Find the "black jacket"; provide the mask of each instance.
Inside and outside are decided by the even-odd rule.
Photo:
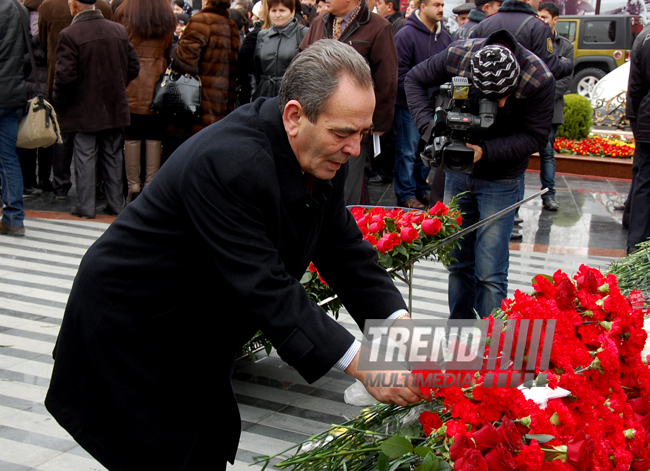
[[[16,4],[11,0],[0,1],[0,31],[3,31],[3,39],[0,43],[0,109],[10,109],[23,108],[26,104],[27,97],[24,70],[24,61],[25,55],[28,51],[23,31],[23,20]],[[20,5],[25,17],[28,17],[27,9]]]
[[[385,270],[378,265],[376,251],[365,241],[353,217],[343,204],[344,170],[329,181],[317,180],[312,195],[285,133],[277,98],[260,98],[193,136],[171,156],[139,198],[124,211],[84,256],[69,298],[55,350],[52,379],[45,403],[51,413],[85,449],[111,470],[182,470],[190,453],[210,456],[216,466],[235,457],[241,424],[230,380],[235,354],[260,328],[282,356],[310,383],[318,379],[337,363],[353,342],[353,335],[309,299],[299,280],[312,260],[360,326],[368,318],[385,318],[406,305]]]
[[[469,12],[468,21],[464,24],[454,33],[452,37],[454,41],[464,39],[468,39],[470,33],[481,21],[487,17],[487,14],[481,10],[475,8]]]
[[[473,177],[489,180],[515,178],[521,175],[527,168],[529,156],[546,146],[551,128],[553,109],[555,82],[547,66],[536,56],[519,45],[511,34],[504,30],[494,33],[484,40],[472,39],[452,43],[447,50],[414,67],[405,79],[405,89],[409,107],[419,130],[423,131],[433,117],[433,109],[428,98],[428,89],[433,86],[439,86],[450,81],[453,76],[464,76],[469,78],[471,84],[471,57],[478,50],[488,44],[505,43],[513,50],[521,69],[519,84],[514,94],[508,98],[503,108],[499,108],[495,122],[483,135],[473,136],[470,142],[481,146],[483,150],[483,158],[474,165]]]
[[[546,63],[556,79],[560,79],[571,74],[573,70],[572,61],[560,58],[555,51],[555,42],[551,29],[537,14],[533,8],[522,0],[506,0],[499,9],[497,13],[482,20],[470,33],[470,38],[486,38],[493,32],[504,29],[513,34],[521,45],[535,54]],[[528,20],[521,30],[516,34],[525,20]]]
[[[650,26],[646,26],[636,39],[633,46],[630,62],[630,69],[626,107],[626,112],[628,119],[635,121],[633,128],[635,132],[635,139],[639,142],[650,143]]]

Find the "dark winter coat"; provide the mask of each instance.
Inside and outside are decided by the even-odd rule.
[[[556,81],[554,112],[552,124],[564,124],[564,95],[569,92],[573,76],[572,74]],[[556,31],[555,36],[556,52],[559,57],[565,58],[573,62],[574,54],[574,46],[569,40],[560,35]]]
[[[486,38],[492,33],[499,30],[506,30],[513,34],[521,45],[535,54],[546,63],[556,79],[560,79],[571,74],[573,70],[572,61],[560,58],[555,51],[555,41],[551,29],[542,19],[537,16],[537,12],[529,5],[522,0],[506,0],[499,9],[497,13],[486,18],[477,25],[470,33],[470,38]],[[530,18],[518,34],[515,34],[520,27],[528,18]]]
[[[419,130],[423,132],[433,117],[434,112],[427,93],[429,88],[449,82],[455,76],[465,76],[471,81],[471,58],[474,53],[486,45],[497,43],[507,44],[514,52],[521,69],[520,79],[516,90],[507,100],[503,108],[499,108],[494,124],[482,135],[473,137],[470,142],[481,146],[484,157],[474,165],[473,177],[488,180],[517,178],[527,169],[529,156],[545,147],[550,133],[553,111],[555,80],[545,63],[534,54],[520,46],[511,34],[504,30],[493,33],[486,39],[471,39],[452,43],[446,51],[414,67],[404,80],[409,107]],[[471,96],[471,101],[475,106],[473,112],[477,113],[477,97]]]
[[[419,10],[415,10],[408,18],[405,27],[400,30],[395,39],[398,58],[398,91],[395,105],[404,108],[408,108],[404,87],[404,80],[408,72],[416,65],[446,49],[452,41],[450,34],[442,26],[442,22],[438,22],[434,31],[429,30],[427,26],[419,19]]]
[[[202,115],[193,128],[193,132],[197,132],[204,127],[216,122],[223,118],[235,108],[236,65],[240,43],[236,23],[229,18],[227,10],[229,3],[219,0],[210,4],[192,17],[187,25],[173,54],[174,68],[182,72],[200,76],[202,86]]]
[[[371,13],[364,0],[357,16],[345,29],[339,40],[354,47],[366,60],[370,67],[375,89],[376,106],[373,116],[373,123],[375,132],[386,132],[391,129],[393,121],[395,99],[397,90],[397,56],[392,25],[385,19],[378,15]],[[326,38],[332,39],[334,16],[326,12],[314,20],[300,47],[301,51],[318,40]]]
[[[183,470],[191,453],[206,458],[217,469],[235,458],[241,426],[237,405],[230,381],[235,355],[260,328],[282,356],[310,383],[317,380],[342,358],[354,339],[349,332],[308,298],[300,280],[312,260],[359,325],[369,318],[386,318],[406,305],[403,300],[345,206],[343,192],[346,173],[343,169],[330,181],[316,180],[312,195],[291,147],[282,123],[277,98],[259,99],[189,139],[162,167],[146,191],[128,206],[84,256],[72,288],[54,353],[55,363],[45,406],[85,449],[111,470]]]
[[[394,35],[402,28],[406,25],[406,20],[401,12],[396,12],[385,18],[392,24]]]
[[[76,15],[70,26],[61,31],[56,53],[57,57],[53,87],[53,97],[58,116],[60,127],[63,132],[81,132],[90,133],[127,126],[131,122],[125,87],[139,74],[139,62],[136,51],[129,39],[126,29],[121,25],[103,18],[100,10],[86,10]]]
[[[70,25],[72,21],[72,17],[67,0],[44,0],[39,9],[39,17],[38,21],[39,31],[39,39],[42,47],[46,54],[48,65],[48,70],[47,93],[48,100],[52,100],[52,90],[56,60],[56,51],[59,34],[62,30]],[[96,9],[100,11],[105,19],[112,20],[113,16],[113,12],[110,5],[103,0],[97,0],[95,4]]]
[[[27,98],[24,71],[25,55],[28,51],[23,31],[23,21],[17,5],[11,0],[5,0],[0,3],[0,29],[3,33],[2,41],[0,41],[0,109],[9,109],[24,108]],[[21,5],[24,15],[28,16],[27,9]]]
[[[468,17],[468,21],[460,27],[454,34],[452,38],[454,40],[468,39],[470,33],[474,27],[478,25],[481,21],[487,17],[487,14],[483,11],[477,8],[474,8],[469,12]]]
[[[636,121],[635,132],[634,136],[637,142],[650,143],[650,26],[646,26],[636,39],[633,46],[630,62],[630,70],[626,106],[626,112],[628,119]]]
[[[41,45],[38,33],[38,20],[39,16],[38,9],[43,0],[27,0],[22,3],[29,10],[30,29],[32,40],[32,48],[35,60],[36,70],[31,70],[30,75],[26,78],[27,98],[30,99],[38,95],[46,96],[47,80],[47,60],[45,52]],[[30,62],[29,53],[25,57],[25,62]]]
[[[282,78],[290,63],[299,51],[299,47],[309,28],[300,25],[297,19],[293,18],[281,28],[273,27],[260,31],[257,37],[254,59],[256,84],[254,98],[263,97],[273,97],[278,95]]]

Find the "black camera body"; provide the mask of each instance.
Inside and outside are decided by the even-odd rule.
[[[465,145],[471,134],[484,132],[495,122],[498,106],[497,102],[484,98],[479,99],[479,106],[478,115],[471,114],[471,106],[468,100],[470,89],[469,81],[466,77],[456,76],[450,82],[443,84],[440,88],[440,95],[447,104],[436,108],[435,114],[422,138],[426,142],[424,150],[420,155],[424,163],[429,167],[441,167],[443,171],[448,172],[471,174],[473,170],[474,150]]]

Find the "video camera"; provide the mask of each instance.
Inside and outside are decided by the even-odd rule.
[[[468,100],[470,89],[469,79],[465,77],[455,76],[451,81],[440,86],[440,96],[448,101],[447,106],[438,106],[433,117],[421,139],[426,142],[424,150],[420,155],[424,163],[429,167],[442,167],[442,171],[471,174],[473,169],[474,150],[465,145],[471,133],[484,132],[494,123],[498,107],[497,102],[484,98],[479,99],[479,105],[478,116],[471,113],[471,105]]]

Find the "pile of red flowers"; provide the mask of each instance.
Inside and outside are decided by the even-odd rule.
[[[435,398],[443,400],[450,418],[443,423],[432,420],[431,411],[420,417],[425,434],[444,447],[439,456],[453,463],[454,470],[589,471],[594,470],[645,471],[650,469],[650,370],[641,357],[647,336],[643,326],[645,312],[636,295],[627,298],[621,294],[614,275],[603,276],[599,271],[583,265],[573,279],[560,271],[549,277],[538,275],[534,280],[532,296],[517,291],[513,299],[504,300],[500,315],[506,323],[521,319],[557,319],[549,370],[535,372],[548,374],[550,388],[561,387],[571,392],[569,396],[550,400],[544,409],[525,397],[520,389],[513,387],[484,387],[482,373],[476,373],[475,385],[464,389],[456,387],[429,389]]]
[[[576,140],[560,137],[556,137],[554,149],[560,153],[581,155],[588,156],[595,156],[621,158],[631,158],[634,154],[635,144],[622,139],[614,137],[610,138],[595,136],[585,139],[576,141]]]

